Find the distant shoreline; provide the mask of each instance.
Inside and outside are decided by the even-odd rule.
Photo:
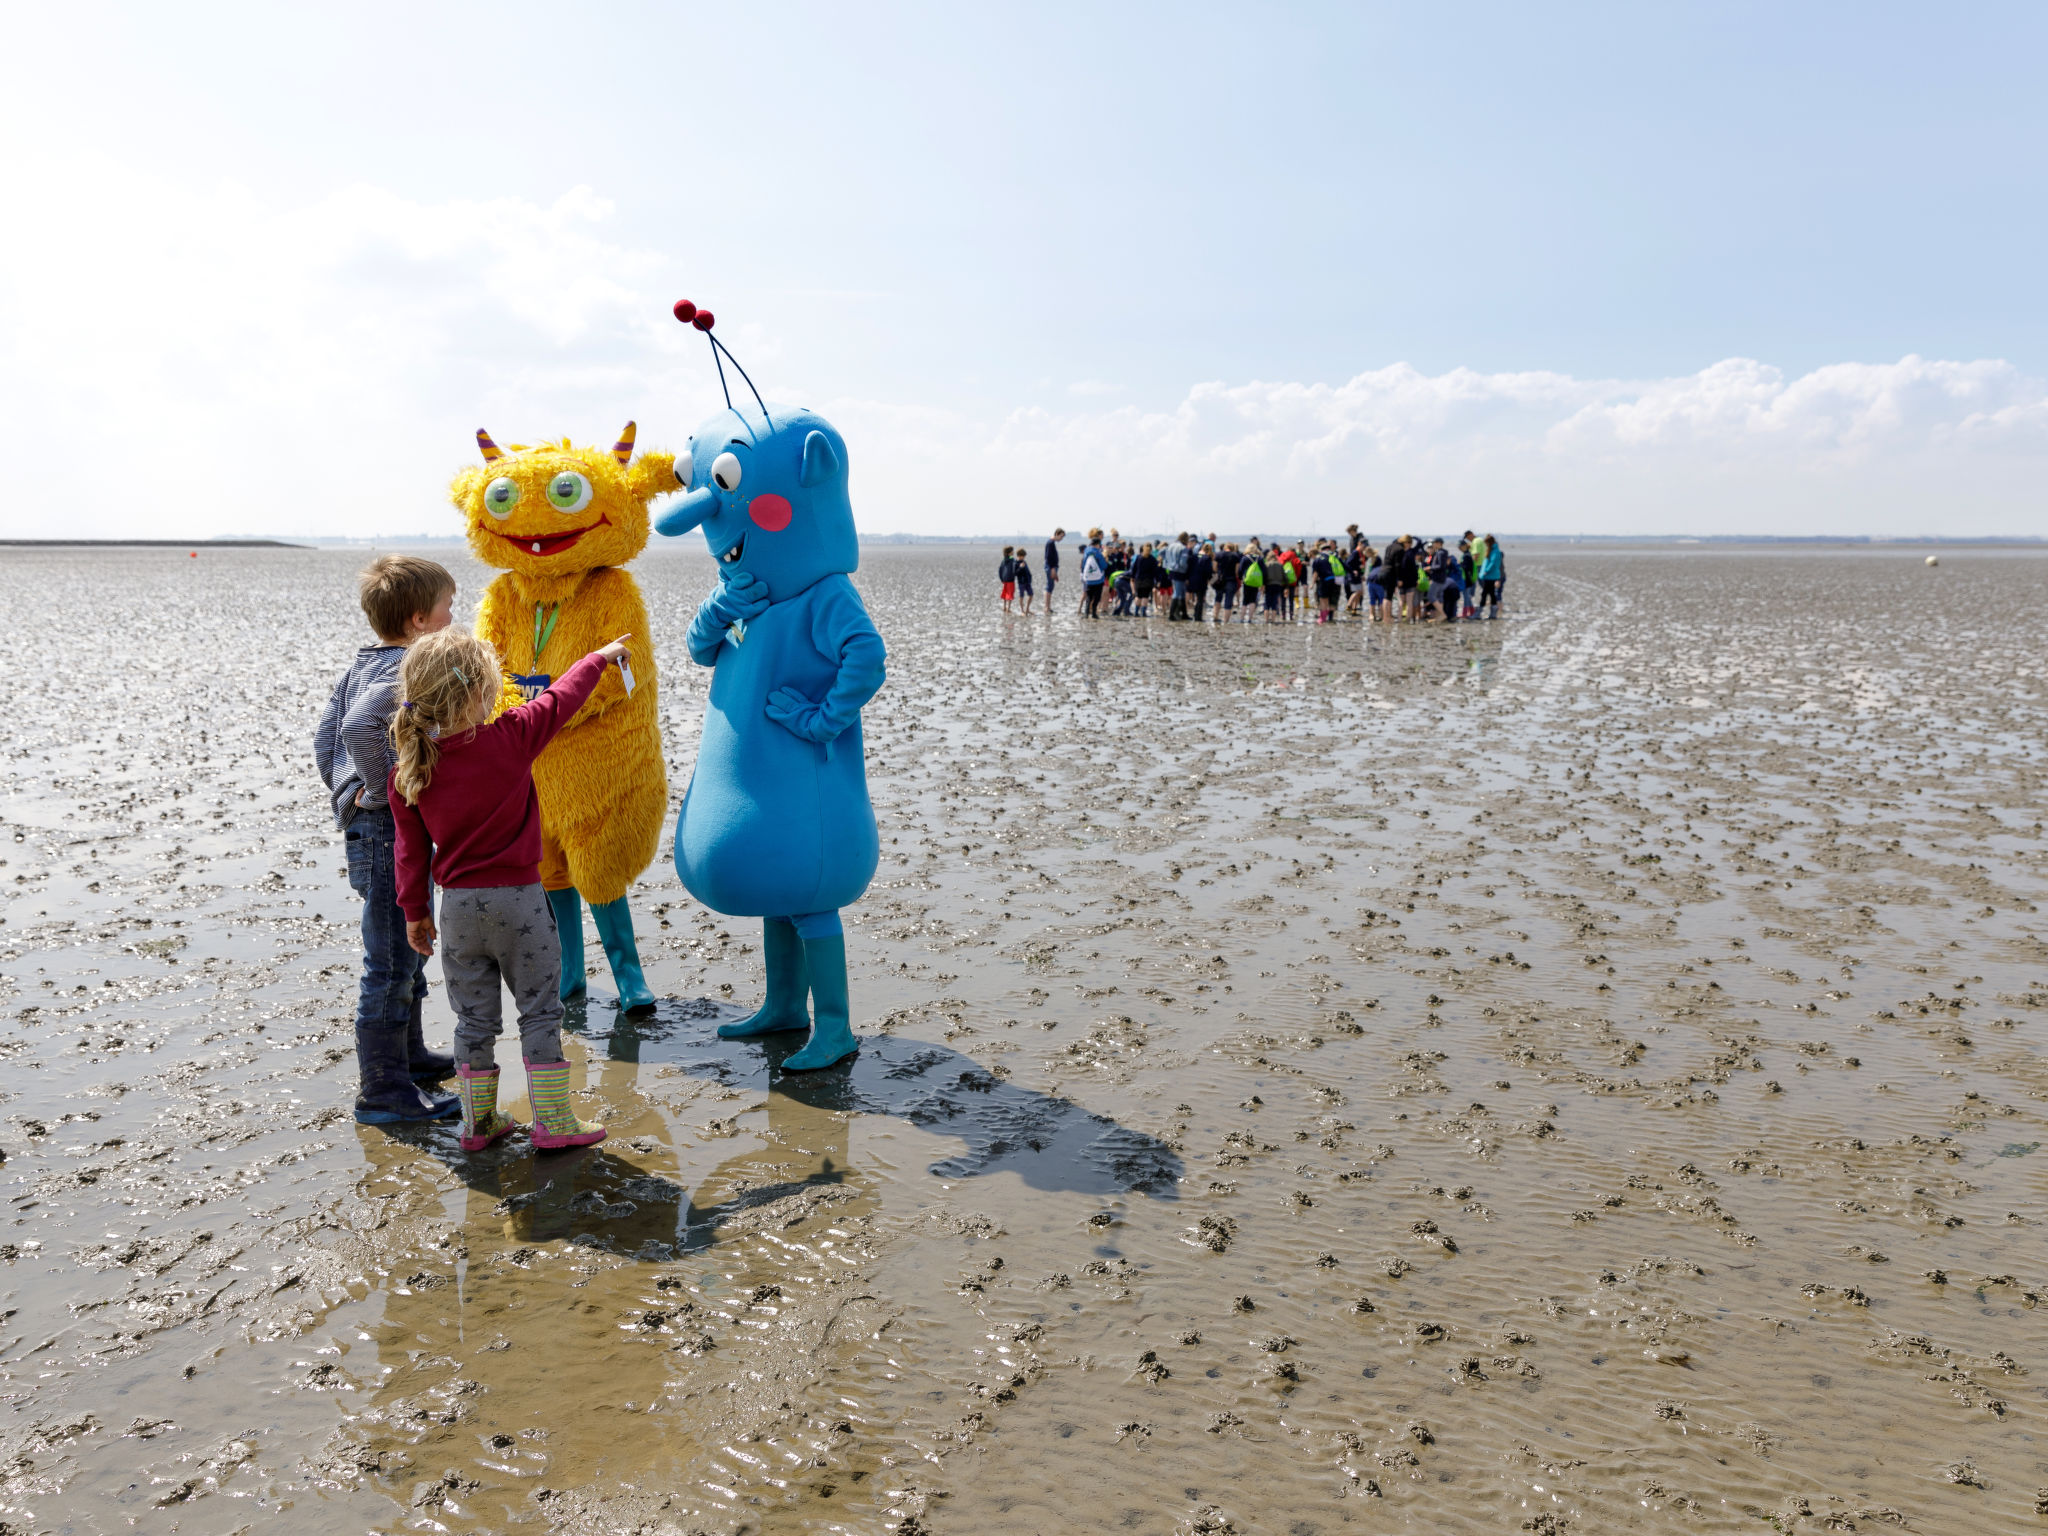
[[[213,538],[187,541],[156,539],[104,539],[82,538],[60,539],[30,539],[0,538],[0,547],[147,547],[196,549],[205,548],[311,548],[315,546],[270,538]]]
[[[1891,547],[2001,547],[2038,548],[2048,544],[2048,537],[2016,535],[1941,536],[1818,535],[1518,534],[1510,532],[1498,535],[1507,546],[1637,546],[1682,547],[1760,545],[1809,547],[1822,546],[1879,549]],[[192,540],[95,538],[0,538],[0,548],[173,548],[190,550],[243,548],[324,549],[459,546],[467,542],[462,536],[392,535],[370,538],[331,538],[303,535],[298,540],[262,537],[209,538]],[[1035,547],[1042,534],[962,535],[866,534],[859,539],[862,547],[996,547],[1006,540]],[[650,544],[650,553],[670,549],[678,553],[694,553],[694,546],[672,546]],[[1251,534],[1222,534],[1214,536],[1248,543]],[[1129,536],[1141,539],[1172,538],[1157,532]],[[1070,532],[1066,544],[1078,542]]]

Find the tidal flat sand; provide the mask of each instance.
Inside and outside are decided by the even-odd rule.
[[[6,1186],[0,1519],[7,1531],[1198,1532],[2025,1531],[2048,1505],[2048,1134],[2048,873],[2042,830],[2048,707],[2048,552],[1715,549],[1511,550],[1510,617],[1452,628],[1212,628],[1127,621],[1001,618],[987,551],[874,548],[858,580],[891,647],[890,681],[866,717],[883,867],[847,925],[861,1054],[849,1070],[793,1078],[774,1069],[787,1044],[722,1044],[712,1030],[758,996],[758,927],[700,910],[660,859],[634,895],[657,1012],[622,1019],[599,959],[571,1041],[584,1104],[614,1128],[604,1147],[536,1159],[518,1142],[466,1160],[447,1126],[388,1134],[350,1120],[356,910],[307,747],[326,690],[360,637],[351,551],[7,551],[0,563],[11,708],[0,809],[0,1175]],[[688,666],[681,635],[713,568],[670,547],[636,563],[655,622],[674,798],[687,781],[708,675]],[[469,610],[487,573],[448,550]]]

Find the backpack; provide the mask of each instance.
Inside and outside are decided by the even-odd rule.
[[[1082,563],[1082,580],[1087,584],[1099,584],[1104,580],[1105,570],[1101,555],[1095,549],[1091,548],[1084,552]]]

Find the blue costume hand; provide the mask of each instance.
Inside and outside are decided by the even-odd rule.
[[[765,703],[764,712],[768,718],[783,726],[799,738],[822,744],[835,738],[845,728],[828,720],[824,708],[796,690],[785,687],[772,691]]]
[[[693,659],[701,665],[714,665],[718,651],[727,638],[727,631],[736,622],[745,625],[766,611],[771,603],[767,585],[750,573],[742,570],[732,572],[724,578],[700,607],[689,628],[687,644]]]

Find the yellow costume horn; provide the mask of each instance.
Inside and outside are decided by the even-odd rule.
[[[492,462],[502,458],[503,454],[486,429],[480,428],[476,432],[477,443],[485,461]]]
[[[637,427],[635,422],[629,421],[623,429],[612,450],[613,457],[622,465],[627,464],[631,458],[636,436]]]

